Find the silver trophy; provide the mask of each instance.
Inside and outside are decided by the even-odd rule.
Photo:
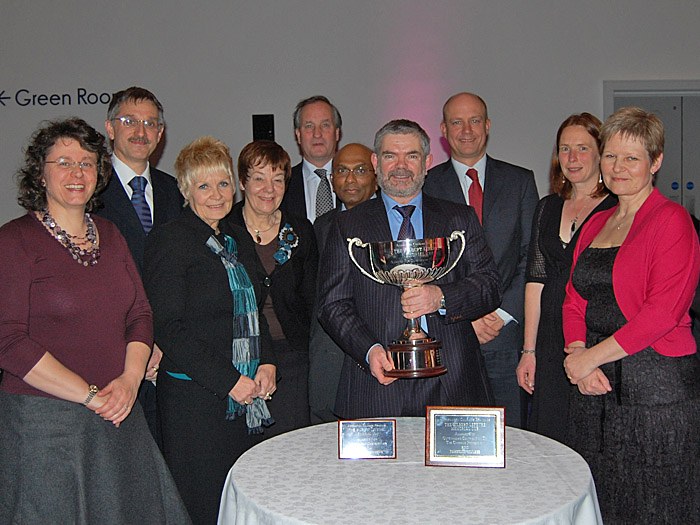
[[[426,284],[441,278],[453,269],[461,257],[465,248],[464,231],[453,231],[449,238],[443,237],[424,239],[415,239],[370,243],[365,243],[359,238],[348,239],[348,251],[352,261],[364,275],[381,284],[391,284],[406,289]],[[448,371],[442,362],[440,354],[441,342],[429,336],[421,328],[419,318],[408,320],[408,325],[399,338],[388,345],[388,351],[393,361],[394,369],[385,373],[388,377],[405,378],[421,378],[437,376]],[[353,253],[354,245],[362,249],[369,248],[370,271],[365,270],[357,261]],[[449,266],[450,252],[450,242],[461,239],[461,246],[458,254]]]

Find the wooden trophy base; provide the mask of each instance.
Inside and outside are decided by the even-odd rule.
[[[385,376],[397,378],[426,378],[438,376],[447,372],[447,368],[442,364],[440,354],[441,342],[432,338],[409,341],[395,341],[388,346],[388,351],[393,361],[395,369],[385,372]]]

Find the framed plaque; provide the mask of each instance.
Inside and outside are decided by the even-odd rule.
[[[342,420],[338,422],[338,459],[396,459],[396,420],[392,419],[380,420]]]
[[[425,465],[436,466],[494,467],[505,468],[505,431],[504,408],[500,407],[426,407]]]

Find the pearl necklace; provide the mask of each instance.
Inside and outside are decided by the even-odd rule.
[[[84,267],[97,265],[100,254],[94,222],[89,213],[85,213],[86,231],[85,236],[73,236],[69,234],[58,225],[47,209],[42,210],[42,217],[41,221],[55,239],[70,252],[73,259]],[[87,241],[91,246],[87,249],[82,248],[75,243],[74,239]]]

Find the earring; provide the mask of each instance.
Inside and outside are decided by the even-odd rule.
[[[602,184],[603,182],[602,173],[599,173],[599,184]]]

